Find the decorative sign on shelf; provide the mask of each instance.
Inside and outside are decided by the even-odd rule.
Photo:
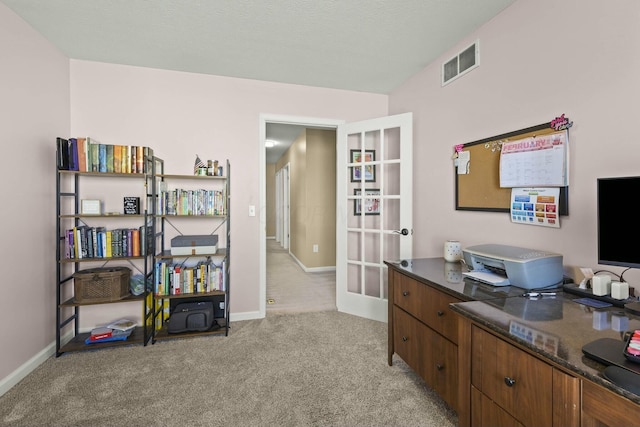
[[[140,212],[140,198],[138,197],[124,197],[124,214],[132,215],[139,214]]]
[[[83,199],[81,202],[81,213],[85,215],[101,215],[101,204],[100,200],[88,199]]]

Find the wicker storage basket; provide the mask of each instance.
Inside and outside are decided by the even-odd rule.
[[[105,302],[118,301],[130,295],[129,289],[131,273],[130,269],[126,267],[114,267],[110,268],[97,268],[78,271],[73,275],[74,279],[75,301],[86,303],[93,302]]]

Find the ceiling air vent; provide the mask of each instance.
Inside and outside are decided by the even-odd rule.
[[[447,84],[474,69],[479,66],[479,41],[477,40],[471,45],[446,62],[442,66],[442,86]]]

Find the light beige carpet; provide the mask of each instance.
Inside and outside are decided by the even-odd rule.
[[[455,426],[458,418],[399,358],[389,367],[387,363],[387,325],[334,311],[287,315],[271,315],[264,319],[232,322],[229,336],[214,336],[164,341],[146,347],[134,346],[67,354],[48,360],[0,398],[0,425],[5,426],[439,426]]]
[[[267,315],[316,311],[336,310],[336,280],[335,271],[327,271],[306,273],[286,249],[281,248],[280,244],[273,239],[267,239],[267,287],[266,291],[267,301],[266,309]]]

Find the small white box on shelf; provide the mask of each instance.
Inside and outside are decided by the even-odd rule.
[[[217,252],[218,236],[216,235],[181,235],[171,239],[171,256],[181,255],[215,254]]]

